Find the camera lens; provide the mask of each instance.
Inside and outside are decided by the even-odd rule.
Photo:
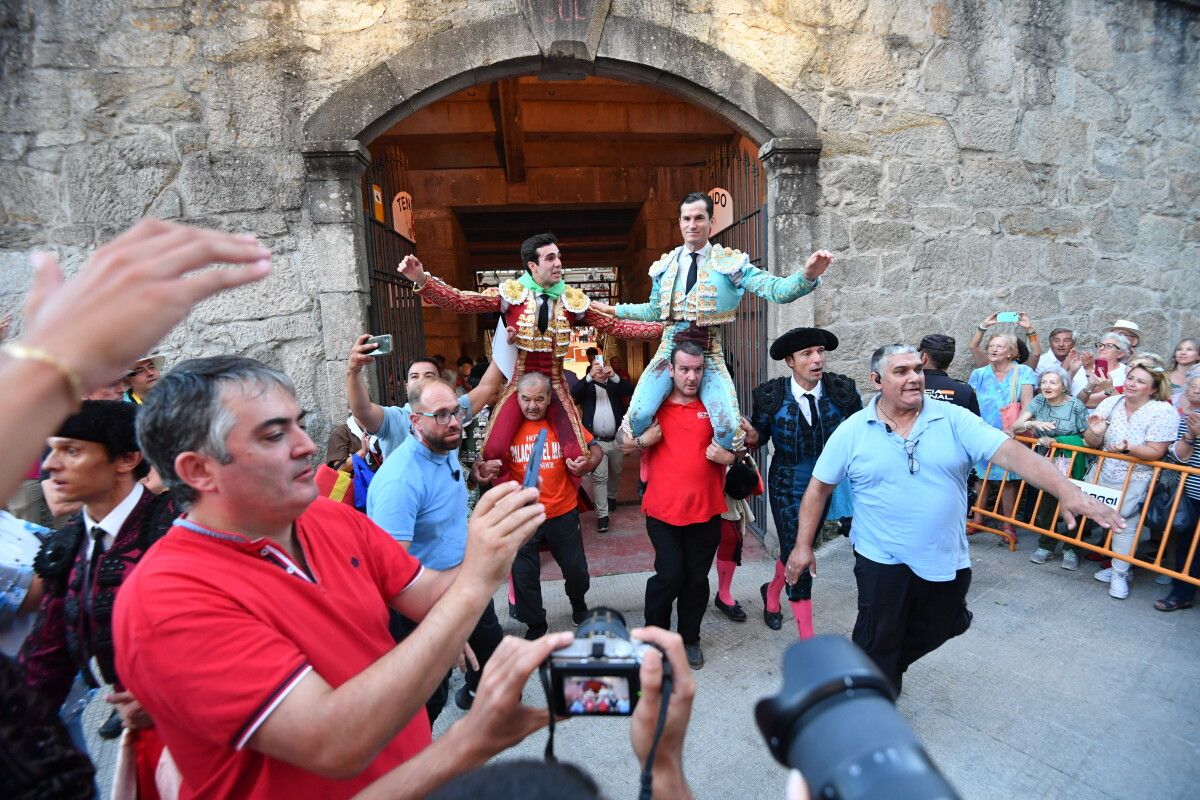
[[[618,611],[605,607],[596,607],[589,611],[579,625],[576,634],[576,638],[581,639],[600,637],[607,637],[628,640],[630,636],[625,619]]]
[[[778,695],[760,700],[756,707],[756,721],[777,761],[801,771],[815,799],[854,800],[876,798],[891,800],[952,800],[959,797],[928,757],[916,736],[894,707],[892,685],[865,653],[841,636],[822,635],[791,646],[784,656],[784,685]]]

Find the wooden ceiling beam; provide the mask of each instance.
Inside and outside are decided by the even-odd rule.
[[[513,78],[498,81],[499,129],[501,134],[503,158],[507,176],[510,183],[524,183],[526,179],[523,124],[520,98],[517,79]]]

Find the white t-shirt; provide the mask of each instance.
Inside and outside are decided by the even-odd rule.
[[[15,657],[33,626],[37,613],[18,614],[17,611],[25,600],[33,575],[33,562],[42,542],[42,538],[51,532],[47,529],[17,518],[7,511],[0,510],[0,652],[10,657]]]

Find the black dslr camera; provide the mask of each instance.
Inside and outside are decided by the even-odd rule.
[[[760,700],[755,709],[756,720],[774,757],[783,764],[801,771],[813,797],[822,800],[958,800],[958,795],[937,769],[910,728],[895,709],[893,685],[863,651],[843,637],[826,634],[795,644],[785,652],[783,672],[784,684],[778,695]]]
[[[578,627],[575,640],[568,646],[552,653],[548,659],[551,703],[555,714],[566,716],[629,716],[636,706],[640,693],[639,673],[643,654],[654,646],[631,638],[624,617],[611,608],[597,607],[590,611]]]

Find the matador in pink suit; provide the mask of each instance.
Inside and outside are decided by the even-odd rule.
[[[544,233],[529,238],[521,246],[521,257],[525,270],[519,278],[504,281],[498,289],[489,288],[481,292],[461,291],[430,275],[415,256],[406,256],[398,270],[413,283],[423,299],[445,309],[461,313],[501,313],[517,349],[516,366],[498,402],[484,440],[482,456],[487,461],[502,459],[523,419],[517,400],[517,382],[527,372],[541,372],[551,377],[552,398],[547,417],[561,443],[566,461],[586,457],[585,432],[563,374],[563,360],[570,346],[572,327],[591,326],[604,333],[626,339],[659,340],[664,327],[659,323],[620,320],[591,308],[587,294],[563,282],[561,255],[554,234]],[[509,480],[506,470],[496,480]]]

